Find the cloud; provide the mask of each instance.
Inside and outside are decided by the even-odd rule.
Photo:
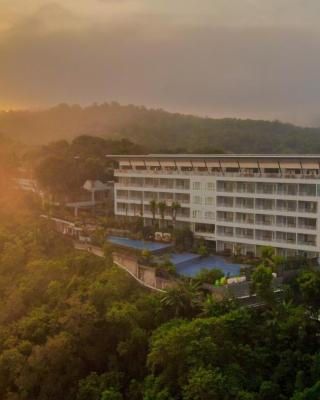
[[[210,17],[205,23],[198,20],[176,19],[174,9],[170,18],[162,11],[145,14],[149,9],[143,7],[143,13],[133,14],[115,18],[108,17],[105,21],[83,18],[82,14],[55,3],[41,8],[10,30],[0,45],[0,91],[7,102],[24,105],[47,105],[64,101],[83,103],[117,100],[124,103],[129,102],[206,115],[279,119],[305,124],[319,124],[320,84],[320,44],[318,30],[292,23],[285,26],[249,23],[229,24],[214,23]],[[271,9],[258,7],[259,11],[252,14],[269,15]],[[218,14],[226,11],[222,7]]]

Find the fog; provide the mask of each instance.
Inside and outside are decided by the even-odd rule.
[[[25,108],[44,107],[61,102],[85,104],[114,100],[124,103],[142,104],[153,107],[160,107],[170,110],[219,117],[278,119],[305,125],[320,125],[320,32],[317,24],[320,13],[319,1],[278,0],[224,1],[177,1],[91,0],[46,2],[40,1],[4,0],[0,6],[0,108]]]

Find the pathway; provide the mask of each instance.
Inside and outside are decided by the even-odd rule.
[[[85,244],[77,242],[74,242],[74,245],[75,249],[82,251],[86,251],[99,257],[104,257],[104,255],[103,251],[100,247],[89,245],[91,244]],[[153,290],[164,293],[165,291],[161,289],[157,288],[146,283],[140,279],[136,276],[123,265],[119,263],[115,263],[118,267],[122,269],[132,276],[136,281],[145,287],[150,289]]]

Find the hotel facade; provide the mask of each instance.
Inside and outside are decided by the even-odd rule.
[[[190,228],[196,237],[202,237],[216,248],[217,252],[229,252],[255,255],[259,255],[263,246],[273,246],[278,255],[288,256],[303,255],[309,257],[319,257],[320,247],[320,155],[191,155],[187,154],[167,155],[107,156],[114,159],[118,165],[114,173],[116,180],[114,197],[115,215],[127,217],[141,216],[146,224],[151,224],[153,217],[149,201],[165,202],[166,206],[164,220],[157,210],[156,219],[166,226],[173,225],[171,204],[176,203],[181,204],[176,216],[176,228]]]

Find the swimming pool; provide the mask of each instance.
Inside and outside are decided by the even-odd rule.
[[[113,244],[130,248],[132,248],[137,250],[141,250],[141,251],[146,249],[152,252],[155,252],[171,248],[171,244],[166,244],[154,242],[140,240],[136,240],[124,237],[112,236],[108,236],[107,241]]]
[[[225,276],[238,276],[243,265],[230,262],[218,256],[208,256],[203,258],[193,253],[182,253],[180,254],[175,254],[171,255],[171,261],[176,267],[177,272],[182,275],[193,277],[197,275],[200,270],[204,269],[219,269],[223,272]]]
[[[177,272],[182,275],[192,277],[196,276],[198,272],[205,268],[210,270],[216,268],[221,270],[225,276],[238,276],[243,265],[232,263],[219,256],[214,256],[200,257],[198,254],[185,252],[183,253],[169,253],[173,245],[169,244],[148,241],[138,240],[117,236],[108,236],[107,241],[113,244],[142,251],[146,249],[153,253],[158,253],[162,252],[170,254],[170,260],[176,267]]]

